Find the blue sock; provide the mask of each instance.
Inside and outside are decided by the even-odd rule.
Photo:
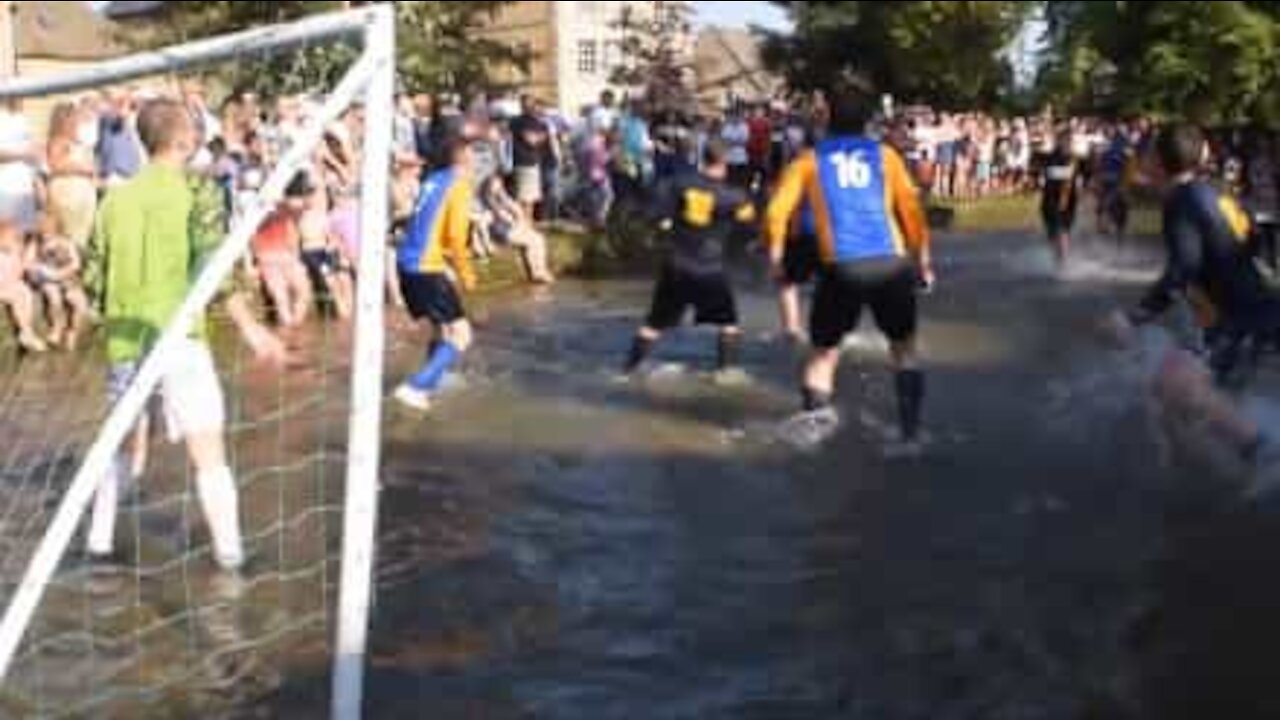
[[[448,372],[459,359],[461,354],[457,347],[448,342],[440,342],[420,371],[409,379],[409,383],[414,389],[427,392],[432,392],[436,390]]]

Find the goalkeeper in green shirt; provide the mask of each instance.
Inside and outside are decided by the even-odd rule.
[[[117,402],[132,382],[140,363],[169,324],[190,291],[204,256],[215,248],[223,236],[219,198],[209,194],[187,174],[187,164],[201,142],[193,119],[180,103],[165,99],[151,102],[141,110],[137,123],[139,135],[151,161],[136,177],[110,190],[99,211],[90,276],[99,293],[107,333],[110,401]],[[202,318],[170,358],[159,386],[169,440],[184,440],[196,475],[197,494],[212,536],[215,561],[224,569],[237,570],[244,562],[236,482],[227,462],[224,440],[225,410],[222,389],[206,339],[206,323]],[[98,561],[114,555],[114,529],[121,483],[142,470],[147,426],[144,418],[134,440],[132,463],[122,452],[97,490],[88,539],[88,555]],[[243,294],[233,291],[225,296],[225,309],[256,357],[276,363],[284,362],[285,346],[255,318]]]

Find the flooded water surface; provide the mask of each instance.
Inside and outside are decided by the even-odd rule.
[[[765,337],[775,328],[772,302],[761,285],[742,284],[750,386],[720,389],[704,374],[714,359],[713,336],[687,330],[661,346],[657,371],[642,381],[619,385],[613,378],[648,296],[647,282],[568,283],[551,294],[502,298],[476,309],[481,328],[465,384],[426,419],[389,411],[378,596],[367,713],[378,718],[830,718],[907,719],[1128,717],[1143,693],[1143,677],[1126,637],[1152,601],[1152,566],[1170,533],[1167,505],[1176,494],[1178,471],[1161,463],[1144,409],[1141,361],[1112,352],[1095,329],[1100,316],[1119,304],[1131,304],[1154,271],[1150,258],[1128,260],[1117,269],[1087,261],[1063,280],[1052,277],[1046,250],[1025,237],[983,237],[945,241],[939,291],[925,302],[923,338],[930,371],[930,450],[920,462],[894,463],[882,459],[883,436],[895,417],[884,354],[873,339],[855,342],[840,382],[843,429],[821,452],[801,455],[769,442],[762,431],[796,409],[794,351]],[[272,708],[297,718],[323,706],[323,686],[294,683]],[[413,363],[419,341],[402,334],[399,371]]]
[[[796,409],[796,351],[775,339],[774,303],[763,282],[740,283],[750,384],[724,388],[713,382],[714,336],[691,329],[668,338],[646,378],[620,383],[616,374],[651,290],[644,281],[569,282],[548,293],[519,292],[477,300],[478,345],[463,376],[428,417],[386,409],[375,609],[365,698],[367,718],[744,719],[833,718],[884,720],[1272,717],[1264,696],[1276,685],[1262,666],[1280,593],[1249,581],[1265,573],[1267,543],[1280,533],[1266,514],[1229,505],[1230,483],[1181,460],[1155,428],[1146,395],[1150,360],[1109,347],[1097,327],[1105,312],[1133,303],[1157,266],[1142,252],[1120,262],[1104,247],[1058,279],[1041,244],[1022,235],[942,238],[938,290],[924,301],[922,342],[929,372],[928,451],[919,461],[890,462],[882,451],[896,414],[883,345],[870,335],[851,343],[840,379],[841,431],[822,450],[804,453],[775,442],[772,428]],[[131,660],[122,677],[166,686],[165,702],[135,702],[120,717],[325,717],[345,427],[345,335],[295,338],[309,356],[281,377],[236,364],[233,448],[244,487],[242,505],[255,559],[247,586],[210,611],[218,585],[190,538],[203,538],[181,474],[149,486],[136,507],[139,573],[111,596],[93,596],[72,563],[49,606],[83,625],[107,613],[87,647]],[[41,440],[27,403],[57,390],[48,376],[25,364],[24,390],[9,392],[0,420],[15,444]],[[12,447],[6,476],[11,508],[51,506],[60,489]],[[388,389],[420,359],[425,338],[399,318],[391,334]],[[56,696],[58,671],[83,654],[73,642],[35,680]],[[49,414],[81,438],[97,418]],[[168,482],[179,499],[169,506],[155,499]],[[38,531],[6,532],[30,544]],[[91,675],[106,688],[120,676]],[[1253,398],[1258,413],[1279,406]]]

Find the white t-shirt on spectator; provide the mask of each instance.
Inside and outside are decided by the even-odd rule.
[[[1010,150],[1012,166],[1016,169],[1027,170],[1030,166],[1031,156],[1032,152],[1031,143],[1031,137],[1029,132],[1025,130],[1019,130],[1014,133]]]
[[[911,142],[919,146],[932,145],[936,143],[932,129],[922,125],[918,125],[910,131],[909,138]]]
[[[598,106],[591,112],[590,119],[590,124],[592,129],[599,132],[611,132],[616,126],[618,119],[618,115],[616,111],[602,106]]]
[[[1072,135],[1071,153],[1076,159],[1081,160],[1088,158],[1090,153],[1091,143],[1091,139],[1088,134],[1081,132],[1077,132]]]
[[[730,166],[744,166],[749,164],[750,159],[747,147],[750,140],[750,129],[747,123],[741,120],[736,120],[725,124],[720,137],[729,147],[727,162]]]
[[[995,159],[995,137],[989,135],[983,137],[977,141],[978,158],[980,162],[989,165],[993,164]]]
[[[0,162],[0,217],[16,222],[23,232],[34,231],[36,219],[36,169],[28,162]],[[0,110],[0,153],[17,154],[28,154],[32,148],[32,137],[29,125],[22,115]]]
[[[395,154],[403,156],[414,156],[417,152],[416,134],[413,119],[407,115],[397,114],[394,120],[393,135]]]

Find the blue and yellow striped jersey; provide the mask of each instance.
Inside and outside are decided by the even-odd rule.
[[[447,272],[451,265],[466,287],[474,284],[474,274],[470,264],[469,249],[470,219],[473,192],[469,175],[452,167],[432,173],[422,184],[415,210],[398,252],[398,267],[404,272],[419,274],[438,274]]]

